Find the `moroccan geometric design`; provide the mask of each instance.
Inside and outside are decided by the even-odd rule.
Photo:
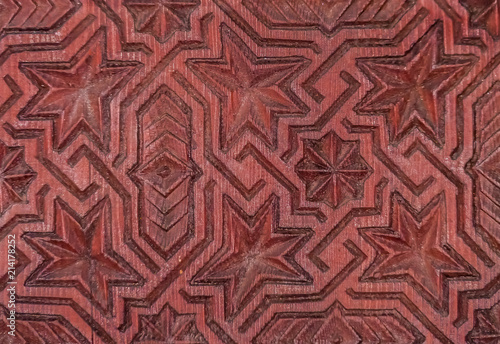
[[[221,148],[227,150],[247,131],[251,132],[272,148],[277,146],[278,117],[297,115],[303,115],[305,106],[289,88],[290,81],[305,67],[307,60],[300,57],[275,58],[267,57],[257,57],[234,32],[223,26],[221,33],[223,49],[222,57],[217,59],[198,59],[188,60],[188,65],[195,72],[220,99],[221,103],[220,126]]]
[[[366,161],[362,158],[359,152],[359,142],[353,141],[344,141],[337,136],[334,132],[330,132],[319,140],[304,140],[304,157],[299,162],[296,167],[297,174],[306,184],[306,196],[309,201],[323,202],[333,208],[336,208],[349,199],[359,199],[363,194],[363,183],[372,172],[371,168],[367,165]]]
[[[276,343],[283,344],[500,344],[500,5],[496,0],[0,0],[0,343],[44,344]]]
[[[427,135],[429,139],[441,146],[444,138],[445,112],[444,97],[465,75],[476,59],[471,56],[442,56],[440,47],[443,43],[442,25],[437,23],[408,51],[404,57],[361,58],[357,60],[358,65],[376,86],[372,89],[358,106],[358,112],[364,114],[383,114],[387,116],[387,126],[389,130],[389,138],[391,142],[397,142],[411,130],[417,128]]]
[[[195,279],[196,283],[225,284],[225,310],[229,317],[239,311],[249,302],[252,296],[265,284],[303,284],[311,282],[311,276],[295,261],[294,256],[298,250],[310,236],[310,232],[305,229],[293,228],[279,228],[278,209],[278,201],[273,194],[252,216],[245,213],[227,197],[224,201],[223,208],[223,231],[230,234],[227,244],[230,253],[218,258],[215,264],[211,264],[207,269],[203,269]]]
[[[110,203],[108,199],[103,199],[82,218],[63,201],[57,198],[54,205],[55,211],[54,233],[25,233],[24,238],[27,242],[31,246],[44,257],[43,261],[26,281],[26,285],[41,286],[47,285],[51,286],[74,287],[91,300],[97,304],[98,308],[106,312],[112,312],[112,285],[139,285],[142,279],[112,248]]]
[[[378,253],[372,266],[364,272],[362,279],[372,281],[378,280],[385,281],[405,280],[417,289],[423,296],[437,308],[444,308],[439,304],[448,303],[445,299],[449,293],[447,279],[469,277],[474,276],[470,266],[466,266],[462,258],[447,244],[442,241],[443,235],[446,231],[446,210],[443,193],[437,196],[419,212],[409,207],[408,203],[398,194],[393,194],[390,222],[389,228],[373,228],[361,229],[361,235],[376,248]]]

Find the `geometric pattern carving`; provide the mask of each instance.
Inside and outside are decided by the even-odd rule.
[[[463,260],[447,243],[443,242],[443,235],[446,231],[446,209],[443,193],[437,196],[419,212],[413,210],[399,194],[393,194],[392,201],[390,224],[388,228],[376,228],[362,229],[362,236],[375,247],[378,253],[373,264],[364,274],[363,278],[367,281],[395,281],[403,279],[407,281],[438,309],[444,301],[447,305],[447,300],[442,300],[448,296],[447,279],[472,276],[471,267],[465,265]]]
[[[285,116],[295,116],[303,114],[304,105],[300,103],[296,105],[298,98],[291,90],[289,85],[291,80],[300,72],[306,62],[304,58],[292,57],[281,58],[257,57],[230,29],[222,28],[222,40],[223,50],[220,59],[205,59],[189,60],[188,65],[210,88],[219,98],[221,103],[220,126],[221,147],[225,150],[229,149],[247,130],[272,147],[277,147],[277,136],[278,118]]]
[[[444,137],[445,97],[468,72],[475,60],[472,56],[448,55],[442,54],[443,36],[441,25],[435,24],[405,55],[400,57],[362,58],[357,60],[359,68],[365,72],[375,86],[357,107],[359,113],[364,114],[380,113],[386,116],[390,142],[398,142],[414,128],[418,129],[437,145],[442,145]]]
[[[140,277],[112,248],[110,203],[108,199],[103,199],[82,218],[60,199],[56,199],[54,206],[55,210],[54,232],[45,234],[35,233],[26,233],[24,236],[28,243],[32,247],[43,256],[44,260],[26,281],[27,285],[38,286],[50,286],[73,287],[80,291],[84,296],[95,302],[99,309],[108,313],[112,311],[112,285],[138,285],[141,281]]]
[[[0,264],[0,343],[298,343],[474,344],[499,342],[500,254],[500,8],[497,0],[39,0],[0,0],[0,256],[7,264]],[[16,290],[16,337],[10,336],[9,303],[12,284]]]
[[[37,0],[33,1],[25,1],[3,0],[0,4],[0,31],[4,34],[25,32],[28,31],[35,32],[38,30],[48,30],[61,25],[70,16],[76,11],[79,6],[77,2],[73,0],[57,0],[50,2]]]
[[[497,143],[500,137],[497,127],[500,119],[500,114],[497,109],[497,104],[499,97],[499,83],[495,82],[491,88],[480,99],[476,104],[475,109],[475,137],[476,147],[474,156],[470,163],[472,167],[471,172],[475,181],[475,216],[476,230],[490,246],[494,249],[497,254],[500,254],[500,202],[498,196],[500,192],[500,175],[499,171],[500,163],[500,147]]]
[[[109,103],[112,98],[125,84],[138,64],[113,61],[107,61],[105,47],[103,43],[104,31],[99,31],[87,43],[69,62],[55,64],[51,63],[30,63],[22,64],[21,68],[37,85],[40,91],[31,101],[32,105],[25,108],[20,117],[41,120],[53,119],[54,149],[64,150],[80,133],[84,133],[100,147],[107,150],[109,145],[110,115]]]
[[[363,182],[368,178],[372,171],[366,162],[361,156],[359,150],[359,142],[353,141],[344,141],[338,137],[335,133],[330,132],[319,140],[304,140],[304,157],[299,162],[296,168],[297,173],[302,180],[306,183],[306,194],[309,201],[323,202],[333,208],[337,208],[346,201],[350,199],[358,199],[363,196]]]
[[[160,87],[140,111],[138,115],[138,123],[141,135],[138,155],[140,159],[137,166],[130,173],[141,187],[140,198],[138,206],[138,217],[141,222],[141,235],[145,237],[148,243],[165,258],[172,255],[185,241],[188,236],[192,234],[193,214],[193,184],[201,172],[191,158],[191,112],[186,104],[178,105],[181,101],[167,87]]]
[[[220,251],[222,258],[218,257],[215,264],[211,264],[198,273],[197,283],[220,284],[224,285],[225,303],[225,311],[228,317],[239,311],[250,302],[251,298],[266,284],[302,284],[310,282],[311,277],[294,259],[295,254],[308,238],[306,229],[289,229],[279,228],[278,209],[278,199],[272,195],[257,211],[254,215],[248,215],[227,197],[224,202],[223,232],[229,234],[229,240]],[[229,249],[228,255],[223,253]]]

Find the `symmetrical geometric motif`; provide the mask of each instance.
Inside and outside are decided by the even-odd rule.
[[[289,84],[304,67],[307,60],[300,57],[274,58],[268,57],[257,57],[234,32],[224,26],[221,33],[223,49],[221,58],[215,59],[198,59],[188,60],[188,64],[193,70],[221,100],[220,128],[221,146],[224,150],[229,149],[246,131],[250,131],[268,145],[272,147],[277,147],[277,130],[279,117],[303,114],[304,105],[290,89]]]
[[[36,83],[40,91],[19,116],[24,119],[53,119],[53,125],[54,149],[64,150],[76,137],[80,133],[84,133],[102,149],[108,150],[110,133],[110,115],[109,104],[114,94],[122,88],[130,77],[130,73],[135,70],[137,63],[128,63],[113,61],[107,61],[106,52],[105,35],[104,31],[98,31],[70,61],[59,64],[53,63],[24,63],[20,65],[21,70]]]
[[[359,152],[359,142],[353,141],[344,141],[337,136],[334,132],[329,132],[319,140],[304,140],[304,156],[299,162],[296,167],[297,175],[306,183],[306,191],[307,201],[323,202],[333,208],[336,208],[349,199],[358,199],[363,196],[363,182],[368,178],[372,171],[365,161],[361,156]]]
[[[363,279],[372,281],[379,280],[389,281],[393,280],[404,279],[418,290],[423,297],[435,305],[441,304],[448,294],[448,284],[447,279],[468,276],[473,276],[468,266],[464,266],[463,259],[447,244],[441,241],[446,230],[446,210],[443,193],[437,196],[419,212],[411,209],[406,201],[398,194],[393,194],[392,200],[390,223],[389,228],[376,228],[362,229],[361,235],[375,247],[378,253],[372,266],[364,272]]]
[[[140,157],[138,166],[130,171],[130,175],[136,179],[141,188],[137,214],[141,224],[140,233],[155,250],[165,258],[170,256],[183,245],[188,235],[192,235],[192,229],[194,220],[193,203],[193,186],[194,182],[201,172],[191,158],[191,112],[185,103],[179,106],[182,101],[167,87],[163,86],[159,88],[145,104],[138,113],[138,128],[140,136],[138,157]]]
[[[229,198],[225,198],[223,206],[223,231],[231,236],[226,244],[230,253],[217,258],[216,262],[201,271],[195,281],[203,283],[221,283],[225,285],[225,310],[229,316],[241,310],[264,284],[303,284],[311,281],[309,274],[295,261],[294,256],[298,250],[308,238],[306,230],[278,228],[279,221],[278,216],[279,209],[277,198],[273,195],[265,202],[253,216],[249,216]]]
[[[491,0],[0,0],[0,262],[0,326],[0,343],[113,344],[191,343],[368,344],[500,344],[500,2]],[[11,313],[15,297],[15,331]]]
[[[442,25],[436,23],[403,57],[391,57],[363,58],[357,59],[358,66],[366,73],[375,86],[358,106],[358,112],[364,114],[382,113],[386,115],[390,142],[397,142],[415,127],[427,135],[427,137],[438,145],[443,145],[445,121],[445,95],[452,90],[470,69],[475,60],[473,56],[447,55],[442,55],[443,39]]]
[[[26,285],[39,286],[75,287],[85,296],[96,303],[99,309],[109,313],[112,309],[112,285],[140,285],[141,278],[112,248],[110,203],[108,199],[103,199],[83,217],[79,216],[63,201],[58,198],[55,200],[54,233],[25,233],[24,238],[27,242],[31,246],[45,258],[33,273],[26,281]]]

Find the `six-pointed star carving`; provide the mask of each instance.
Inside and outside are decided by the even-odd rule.
[[[54,232],[48,233],[26,233],[24,236],[29,244],[33,247],[45,258],[43,262],[27,280],[27,284],[33,286],[71,286],[75,287],[90,300],[95,301],[102,311],[109,312],[112,308],[112,294],[110,286],[114,284],[125,285],[138,285],[141,281],[141,277],[112,249],[111,230],[111,219],[110,202],[108,198],[104,198],[89,211],[85,216],[81,217],[58,197],[54,204],[55,211]]]
[[[180,344],[186,343],[193,344],[206,344],[207,342],[196,326],[195,314],[181,314],[176,311],[167,303],[157,315],[140,315],[140,329],[132,341],[132,344],[144,343],[151,344],[161,344],[165,343]]]
[[[309,278],[308,274],[295,262],[293,256],[306,238],[307,230],[294,229],[292,230],[278,229],[277,219],[278,203],[277,197],[272,195],[253,216],[249,216],[227,197],[224,202],[224,233],[230,239],[228,243],[230,251],[222,257],[220,262],[210,266],[203,276],[205,282],[221,282],[226,283],[225,297],[227,306],[226,311],[232,315],[240,310],[248,303],[251,296],[259,286],[266,282],[293,284],[308,282]]]
[[[135,28],[138,32],[150,34],[154,36],[158,42],[163,43],[167,41],[172,34],[178,30],[186,31],[190,30],[190,16],[193,10],[200,4],[200,0],[125,0],[123,4],[130,12],[134,19]]]
[[[105,33],[100,29],[68,63],[21,63],[21,68],[39,87],[40,91],[33,100],[33,107],[25,110],[29,114],[24,114],[20,117],[39,119],[54,119],[54,147],[60,150],[64,149],[82,131],[102,149],[107,149],[109,139],[110,115],[109,102],[128,80],[138,64],[134,62],[108,61],[106,57],[105,40]]]
[[[275,147],[277,143],[278,116],[295,116],[304,114],[303,104],[298,107],[297,103],[302,103],[293,95],[288,84],[304,66],[306,59],[298,57],[274,58],[258,58],[232,31],[223,29],[222,35],[223,49],[221,58],[215,59],[196,59],[188,60],[187,64],[212,90],[221,100],[223,104],[220,123],[221,137],[221,145],[223,149],[228,149],[247,129],[271,147]]]
[[[31,183],[35,178],[36,174],[30,166],[26,164],[24,157],[24,148],[20,147],[8,147],[4,142],[0,141],[0,217],[14,204],[24,201],[29,187]]]
[[[360,154],[359,149],[359,142],[355,141],[344,141],[332,131],[323,136],[320,140],[308,139],[304,139],[304,156],[299,162],[296,167],[296,172],[306,185],[306,194],[307,200],[315,202],[322,202],[335,209],[349,199],[358,199],[363,193],[363,183],[373,171]]]
[[[397,142],[413,129],[418,128],[433,141],[436,145],[441,146],[444,140],[445,104],[445,95],[456,86],[459,81],[467,74],[475,61],[474,57],[467,55],[443,55],[443,31],[442,26],[435,24],[404,56],[390,57],[361,58],[357,60],[358,67],[368,76],[375,86],[356,107],[357,111],[362,114],[386,114],[390,141]]]
[[[398,194],[393,195],[391,222],[389,228],[369,228],[362,229],[361,234],[378,250],[378,255],[373,265],[365,272],[364,276],[371,280],[391,280],[400,276],[411,276],[432,298],[441,300],[444,294],[443,290],[445,286],[444,278],[455,276],[470,276],[470,269],[450,255],[451,249],[448,244],[442,244],[442,234],[446,229],[445,217],[444,194],[439,194],[423,209],[418,213],[410,208],[406,201]]]

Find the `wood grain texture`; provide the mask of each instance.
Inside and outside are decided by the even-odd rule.
[[[0,343],[49,344],[127,343],[346,344],[500,344],[500,4],[493,0],[0,0]],[[16,334],[9,336],[8,243],[15,234]]]

